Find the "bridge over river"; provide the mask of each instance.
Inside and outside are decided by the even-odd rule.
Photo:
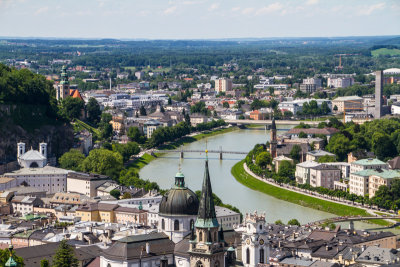
[[[346,222],[349,221],[350,223],[350,229],[354,231],[354,223],[355,221],[359,221],[374,220],[383,219],[387,220],[388,219],[392,220],[396,219],[400,219],[400,218],[396,216],[386,215],[382,215],[380,216],[343,216],[325,219],[309,223],[306,224],[309,226],[319,226],[327,222],[332,223]],[[395,223],[399,225],[400,222]]]
[[[152,155],[155,153],[180,153],[180,158],[184,158],[184,154],[187,153],[206,153],[206,151],[205,150],[189,149],[184,149],[180,150],[154,150],[152,151]],[[223,150],[221,146],[220,149],[221,150],[207,150],[207,153],[219,154],[220,161],[221,160],[223,159],[223,154],[228,154],[247,155],[248,153],[249,152],[241,151],[231,151]]]

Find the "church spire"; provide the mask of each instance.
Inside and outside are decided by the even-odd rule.
[[[218,222],[216,218],[216,215],[212,190],[210,178],[208,164],[208,159],[205,162],[205,170],[202,188],[202,193],[198,212],[198,216],[195,224],[196,228],[211,228],[219,226]]]

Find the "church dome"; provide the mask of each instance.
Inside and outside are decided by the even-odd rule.
[[[196,195],[193,191],[189,189],[185,186],[184,177],[182,173],[178,172],[175,177],[175,185],[165,194],[160,203],[159,210],[159,215],[197,215],[199,206],[199,201]]]

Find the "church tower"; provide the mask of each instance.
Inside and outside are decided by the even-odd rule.
[[[224,267],[224,248],[223,233],[222,231],[218,232],[219,224],[217,220],[212,192],[211,184],[208,166],[208,160],[205,161],[205,170],[200,203],[197,218],[194,226],[192,229],[192,234],[190,240],[190,249],[189,247],[190,263],[191,267]]]
[[[68,75],[66,70],[66,66],[64,65],[62,68],[61,76],[61,80],[59,86],[58,84],[57,96],[57,100],[61,100],[66,98],[70,95],[69,92],[70,92]]]
[[[276,127],[275,118],[273,118],[272,121],[270,137],[270,152],[271,156],[273,159],[277,157],[277,140]]]

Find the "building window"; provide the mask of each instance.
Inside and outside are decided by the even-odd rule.
[[[263,265],[264,261],[264,250],[262,247],[259,252],[260,254],[260,263],[262,263]]]
[[[179,220],[175,220],[174,223],[174,231],[179,231]]]
[[[163,230],[165,230],[165,223],[164,219],[162,219],[161,224],[162,231]]]
[[[250,264],[250,251],[248,247],[246,250],[246,264]]]

